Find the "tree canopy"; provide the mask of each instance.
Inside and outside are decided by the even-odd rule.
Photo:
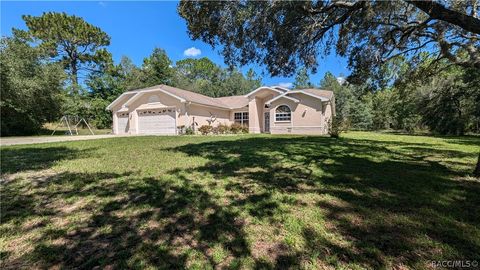
[[[144,59],[142,67],[143,72],[143,76],[141,78],[142,82],[145,87],[150,86],[161,84],[170,84],[173,76],[172,65],[171,67],[172,62],[165,51],[163,49],[156,47],[150,56]]]
[[[478,17],[476,1],[443,3],[438,14],[423,10],[424,3],[400,1],[392,2],[323,1],[319,2],[248,2],[219,3],[212,2],[189,3],[181,2],[179,12],[187,19],[191,35],[208,40],[215,44],[226,44],[223,53],[247,62],[259,62],[282,73],[291,70],[296,75],[294,88],[318,87],[335,91],[337,114],[347,128],[360,129],[390,129],[410,131],[427,130],[441,134],[460,134],[480,131],[480,74],[475,62],[478,39],[475,28],[461,23]],[[56,120],[60,114],[70,114],[85,117],[97,128],[108,128],[111,124],[111,113],[104,110],[108,104],[125,91],[161,84],[166,84],[214,97],[242,95],[262,85],[261,78],[251,69],[244,73],[232,66],[223,67],[206,58],[188,58],[173,62],[162,48],[156,48],[137,65],[125,55],[117,64],[106,50],[110,38],[101,29],[86,22],[81,18],[60,13],[46,13],[39,17],[24,16],[28,31],[15,30],[12,37],[3,38],[0,59],[2,78],[1,86],[2,134],[33,133],[46,122]],[[311,81],[312,66],[301,64],[304,58],[317,63],[315,51],[334,49],[349,56],[354,73],[345,83],[328,72],[320,82]],[[446,57],[437,40],[418,50],[409,51],[408,47],[429,35],[433,37],[442,31],[452,57]],[[70,51],[77,60],[77,71],[84,70],[81,83],[85,90],[72,95],[70,86],[64,78],[72,78]],[[463,12],[464,17],[448,18],[440,12]],[[199,12],[195,18],[183,14],[190,9]],[[254,11],[264,11],[273,16],[257,15]],[[388,58],[382,49],[394,49]],[[372,85],[380,76],[385,83]],[[215,16],[231,14],[230,20]],[[210,27],[207,32],[201,29],[205,24]],[[344,21],[339,23],[337,19],[345,15]],[[427,22],[418,28],[418,21]],[[331,27],[323,29],[329,23],[335,23]],[[387,35],[392,35],[392,40],[386,41]],[[289,66],[291,59],[297,67]],[[374,51],[377,57],[368,58]],[[222,33],[222,29],[233,33]],[[407,28],[398,29],[394,25]]]
[[[224,69],[205,57],[199,59],[189,58],[177,61],[174,68],[176,78],[173,85],[181,88],[201,93],[208,96],[214,97],[218,97],[244,94],[260,86],[261,82],[260,78],[258,78],[254,71],[250,69],[245,76],[239,71],[235,69]]]
[[[407,56],[412,62],[417,61],[421,52],[426,52],[434,59],[432,65],[446,58],[452,63],[466,67],[480,67],[479,36],[480,32],[479,7],[477,0],[467,1],[398,1],[235,1],[227,2],[205,1],[181,1],[178,8],[180,15],[186,20],[190,36],[194,39],[199,39],[213,46],[222,45],[222,50],[226,63],[232,65],[254,63],[265,64],[271,75],[291,75],[300,67],[305,67],[315,72],[318,64],[318,55],[328,55],[334,48],[339,55],[348,58],[350,67],[353,71],[350,81],[356,78],[360,81],[379,71],[380,66],[399,55]]]
[[[48,57],[44,51],[38,48],[32,48],[27,43],[15,38],[2,38],[0,42],[0,69],[1,75],[0,94],[1,100],[0,104],[1,118],[1,135],[28,135],[36,133],[46,121],[54,121],[60,112],[61,100],[63,86],[64,74],[61,67],[56,63],[49,63],[44,60]]]
[[[65,13],[48,12],[38,16],[24,15],[22,17],[28,27],[28,31],[14,29],[14,32],[17,37],[21,36],[29,39],[34,43],[39,43],[39,46],[46,50],[52,58],[63,64],[64,68],[68,71],[74,92],[78,92],[78,76],[81,71],[91,71],[98,70],[98,66],[105,64],[111,57],[105,47],[110,44],[110,37],[98,27],[89,24],[80,17],[69,15]]]
[[[295,80],[293,84],[293,87],[296,89],[308,88],[313,86],[312,81],[311,83],[310,78],[308,72],[306,68],[301,68],[297,73],[295,77]]]

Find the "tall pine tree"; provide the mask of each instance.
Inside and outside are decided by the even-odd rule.
[[[39,42],[39,46],[47,50],[51,57],[62,63],[69,75],[72,86],[72,93],[78,94],[79,90],[79,74],[83,71],[89,72],[98,70],[98,66],[103,65],[111,58],[105,47],[110,44],[110,37],[98,27],[92,25],[88,23],[81,18],[76,16],[71,16],[65,13],[49,12],[37,17],[29,15],[25,15],[22,17],[28,27],[28,31],[14,29],[15,35],[26,37],[35,42]]]

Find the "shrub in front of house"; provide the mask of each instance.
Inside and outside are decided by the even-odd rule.
[[[216,128],[217,130],[217,134],[225,134],[229,133],[230,129],[228,125],[223,124],[219,124]]]
[[[185,129],[185,133],[183,134],[188,135],[194,135],[195,133],[192,127],[188,127],[186,128]]]
[[[230,126],[230,132],[234,134],[237,134],[242,132],[243,126],[241,124],[235,123]]]
[[[203,135],[207,135],[213,131],[213,127],[209,125],[203,125],[197,130]]]

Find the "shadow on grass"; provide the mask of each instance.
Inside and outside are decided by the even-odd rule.
[[[75,149],[64,147],[33,147],[19,148],[16,147],[12,148],[4,148],[0,150],[1,156],[1,174],[14,173],[30,170],[39,170],[49,168],[56,162],[62,160],[67,160],[76,159],[91,154],[94,149],[77,150]]]
[[[424,268],[430,259],[479,258],[480,183],[451,179],[464,172],[452,171],[444,165],[426,157],[465,154],[432,149],[422,144],[374,143],[369,140],[332,139],[323,137],[266,138],[253,137],[239,140],[223,140],[178,146],[167,150],[195,157],[203,157],[206,162],[190,168],[173,168],[163,176],[143,177],[136,173],[83,173],[65,172],[45,177],[41,182],[15,181],[5,183],[2,193],[3,198],[2,221],[16,226],[2,230],[3,235],[19,233],[31,238],[33,246],[14,259],[9,252],[2,252],[12,268],[25,266],[91,269],[98,266],[102,268],[249,268],[302,268],[306,261],[331,267],[358,266],[366,268],[388,268],[397,267]],[[299,223],[298,233],[305,245],[296,246],[283,239],[272,245],[256,245],[257,239],[249,239],[249,229],[262,227],[269,232],[285,228],[285,217],[298,220],[303,218],[292,214],[294,210],[311,210],[320,210],[322,219]],[[49,167],[55,160],[77,157],[83,152],[59,152],[45,162],[33,160],[31,166],[21,165],[11,171]],[[420,152],[390,150],[389,146],[428,148]],[[16,154],[7,152],[11,157],[20,156],[27,160],[30,149]],[[256,248],[268,253],[268,258],[256,256]],[[319,231],[317,222],[324,222],[326,226]],[[35,149],[46,156],[49,150]],[[252,218],[260,222],[251,224]]]
[[[2,210],[2,222],[15,224],[15,233],[34,234],[35,242],[30,252],[26,252],[19,258],[8,260],[8,265],[2,266],[11,269],[27,265],[48,268],[54,266],[61,268],[91,269],[97,266],[118,268],[122,269],[154,266],[166,269],[185,268],[187,256],[185,248],[198,252],[206,259],[205,265],[215,265],[221,263],[214,259],[210,251],[212,247],[219,246],[228,251],[236,258],[248,257],[250,253],[241,224],[234,212],[217,204],[203,188],[193,183],[174,184],[155,178],[136,178],[130,173],[121,174],[107,173],[75,173],[63,172],[45,179],[35,186],[35,192],[21,193],[32,188],[30,182],[7,182],[3,191],[3,199],[9,202]],[[4,260],[10,254],[4,253]],[[5,229],[4,234],[12,233]]]
[[[430,156],[463,158],[470,155],[456,151],[439,150],[420,144],[392,142],[373,143],[369,140],[354,140],[342,139],[333,141],[329,138],[315,137],[299,138],[252,138],[239,141],[222,141],[185,145],[174,149],[192,156],[201,156],[208,160],[207,165],[185,171],[185,176],[199,172],[210,174],[220,181],[226,177],[234,177],[241,181],[231,181],[225,186],[245,195],[242,199],[233,198],[233,205],[249,209],[252,216],[269,218],[282,209],[281,202],[271,200],[270,192],[274,191],[298,197],[315,193],[335,198],[331,201],[323,200],[316,204],[325,215],[328,223],[334,228],[333,232],[343,239],[349,239],[350,247],[346,248],[310,232],[308,227],[304,227],[306,246],[301,252],[293,249],[278,257],[273,264],[266,264],[273,268],[300,267],[300,258],[319,257],[319,250],[325,250],[323,256],[334,253],[339,262],[361,265],[368,268],[388,267],[392,264],[423,268],[428,261],[442,257],[479,258],[480,243],[475,236],[479,235],[478,225],[480,220],[480,186],[478,182],[455,181],[451,178],[460,176],[464,172],[452,171],[437,161],[431,161]],[[407,150],[417,150],[412,154],[406,154],[412,151],[391,151],[388,146],[403,147]],[[250,190],[252,185],[262,186],[255,192]]]
[[[448,137],[444,138],[448,143],[464,145],[478,147],[476,148],[480,148],[480,137],[478,136],[464,136],[460,137],[451,137],[453,138]]]

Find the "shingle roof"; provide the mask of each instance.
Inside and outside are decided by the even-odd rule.
[[[195,103],[212,106],[224,108],[229,108],[227,105],[213,98],[197,93],[177,88],[165,85],[161,85],[160,88],[170,93],[185,99],[186,100]]]
[[[222,108],[228,109],[232,109],[241,108],[247,106],[249,101],[247,96],[232,96],[216,98],[209,97],[201,94],[165,85],[158,85],[150,87],[141,89],[132,90],[126,93],[131,93],[140,92],[148,90],[162,90],[167,92],[173,95],[183,99],[189,102]],[[333,92],[326,90],[310,88],[305,89],[295,89],[295,91],[303,91],[315,95],[326,98],[331,99],[333,98]]]
[[[227,105],[213,98],[197,93],[165,85],[158,85],[150,87],[141,89],[131,90],[131,92],[139,92],[147,90],[153,90],[160,89],[191,102],[200,104],[205,105],[217,107],[229,109]]]
[[[305,89],[295,89],[298,91],[302,91],[315,95],[322,97],[329,98],[327,99],[332,99],[333,95],[333,92],[328,90],[317,89],[313,88],[309,88]]]
[[[233,109],[240,108],[247,106],[249,101],[247,97],[243,96],[230,96],[226,97],[214,98],[218,101]]]

